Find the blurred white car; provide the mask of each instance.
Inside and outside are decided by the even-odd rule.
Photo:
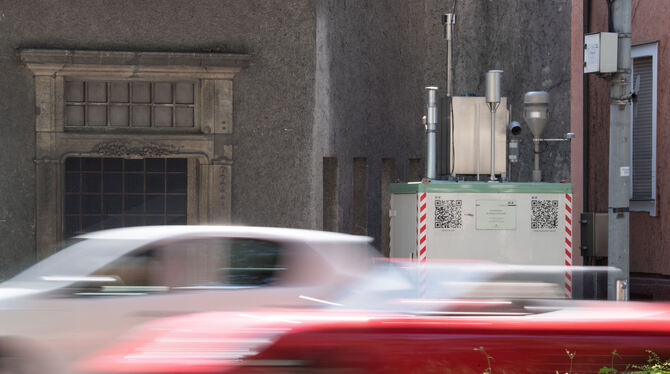
[[[0,373],[13,367],[16,372],[50,372],[65,371],[73,360],[98,348],[136,324],[155,318],[195,312],[263,307],[290,307],[309,305],[365,274],[372,264],[375,252],[368,237],[296,229],[219,226],[157,226],[115,229],[86,234],[75,237],[72,244],[8,280],[0,284]]]

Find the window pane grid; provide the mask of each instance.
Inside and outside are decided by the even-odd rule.
[[[187,166],[186,159],[153,159],[131,160],[116,158],[68,158],[65,163],[65,236],[69,237],[79,233],[111,228],[142,225],[186,224],[186,206],[187,195],[186,186]],[[169,179],[173,180],[172,186],[168,185]]]
[[[191,81],[166,81],[72,81],[65,81],[66,127],[147,128],[172,128],[191,129],[195,127],[195,94],[196,83]]]

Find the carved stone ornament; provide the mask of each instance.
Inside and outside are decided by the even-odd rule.
[[[181,147],[167,144],[152,144],[154,143],[135,145],[130,145],[115,141],[113,142],[106,142],[100,143],[94,146],[91,151],[93,153],[108,157],[141,158],[145,158],[160,157],[172,154],[176,154],[180,152]]]

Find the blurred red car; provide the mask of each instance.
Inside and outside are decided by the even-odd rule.
[[[538,305],[540,313],[514,316],[423,316],[362,312],[281,310],[244,313],[207,313],[174,317],[156,322],[136,332],[134,336],[82,362],[80,368],[86,372],[115,373],[316,372],[431,373],[482,373],[490,368],[496,373],[596,373],[599,369],[612,364],[620,371],[630,364],[638,364],[647,361],[647,348],[664,358],[670,356],[670,305],[584,303],[583,305],[551,311],[554,307]]]
[[[280,309],[192,314],[154,321],[102,351],[80,362],[81,371],[96,373],[227,373],[286,372],[455,373],[595,373],[606,366],[622,371],[629,365],[647,362],[649,349],[664,358],[670,357],[670,304],[561,300],[516,297],[460,298],[435,298],[435,286],[426,297],[412,297],[417,291],[396,271],[380,277],[372,277],[335,302],[313,298],[315,302],[329,305],[322,309]],[[492,281],[487,288],[493,291],[515,283]],[[462,278],[472,273],[466,266],[458,277]],[[470,277],[479,288],[484,287],[477,277]],[[453,271],[441,273],[453,278]]]

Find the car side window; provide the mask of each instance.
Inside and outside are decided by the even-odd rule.
[[[84,277],[72,277],[75,282],[61,290],[61,295],[68,296],[109,296],[142,295],[153,292],[167,291],[167,287],[161,283],[162,261],[156,249],[146,249],[121,257],[91,274]]]
[[[166,244],[164,248],[164,279],[163,284],[173,290],[204,289],[229,289],[262,286],[274,284],[282,277],[282,273],[286,270],[283,260],[286,254],[286,249],[279,243],[271,241],[249,238],[208,237],[210,238],[191,238]]]
[[[228,257],[228,266],[222,266],[220,273],[220,281],[233,285],[246,286],[259,286],[268,285],[276,282],[280,277],[282,272],[286,271],[286,267],[280,260],[282,253],[282,248],[278,243],[256,239],[234,238],[229,241],[229,253],[223,253],[224,258]]]
[[[159,244],[153,247],[128,254],[103,267],[81,280],[62,290],[66,296],[113,296],[144,295],[169,291],[208,289],[231,289],[272,285],[280,279],[287,268],[282,261],[286,254],[284,247],[277,242],[248,238],[226,238],[206,237],[204,238],[191,238]]]

